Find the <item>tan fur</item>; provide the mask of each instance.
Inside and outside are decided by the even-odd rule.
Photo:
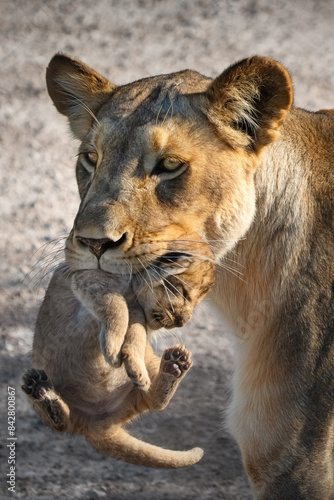
[[[217,268],[214,300],[233,328],[236,344],[236,364],[233,384],[234,393],[228,416],[229,427],[239,443],[246,468],[258,499],[282,500],[287,499],[329,500],[334,497],[333,458],[334,384],[333,380],[334,212],[333,186],[334,130],[331,112],[312,113],[292,107],[292,85],[288,72],[276,61],[256,56],[236,63],[213,80],[189,71],[149,78],[121,87],[111,86],[102,79],[96,87],[93,83],[95,72],[63,55],[56,55],[50,63],[47,75],[48,89],[58,110],[68,116],[72,132],[82,140],[77,168],[77,178],[82,201],[67,246],[66,260],[71,270],[96,269],[119,274],[127,273],[129,264],[135,269],[150,266],[156,257],[163,254],[170,230],[175,239],[185,232],[195,232],[210,245],[222,269]],[[70,90],[81,99],[83,95],[97,118],[78,110],[77,99],[60,102],[59,95],[79,76],[77,88]],[[98,260],[80,242],[80,238],[110,239],[114,244]],[[170,158],[179,160],[180,169],[171,173],[160,167]],[[98,154],[97,166],[88,165],[84,155],[86,151]]]
[[[25,375],[23,388],[41,419],[54,430],[61,432],[68,431],[83,434],[91,444],[103,452],[116,458],[142,465],[160,467],[181,467],[194,464],[202,457],[203,451],[198,448],[185,452],[170,451],[142,442],[130,435],[121,427],[138,415],[148,410],[161,410],[167,405],[182,379],[192,365],[189,352],[182,346],[167,349],[159,361],[147,340],[147,323],[153,330],[161,327],[170,328],[183,325],[190,319],[193,308],[212,287],[214,279],[214,263],[208,259],[213,256],[208,246],[201,242],[197,234],[183,235],[182,250],[190,246],[200,252],[195,256],[175,253],[177,244],[173,254],[156,259],[154,267],[132,277],[107,274],[100,270],[82,270],[71,273],[64,263],[54,273],[38,316],[33,343],[33,367]],[[203,252],[208,258],[201,259]],[[202,276],[202,281],[199,286],[198,281]]]

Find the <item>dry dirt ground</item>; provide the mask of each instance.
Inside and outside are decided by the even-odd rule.
[[[313,110],[334,105],[333,87],[334,81],[334,2],[326,0],[99,0],[93,2],[86,0],[0,0],[0,101],[0,156],[1,292],[0,299],[1,315],[0,346],[1,366],[0,450],[1,470],[0,498],[13,497],[5,480],[8,472],[7,387],[13,387],[16,393],[15,497],[27,499],[97,499],[156,500],[180,498],[184,500],[251,499],[251,490],[243,471],[237,446],[224,429],[223,416],[230,394],[229,386],[233,368],[232,351],[220,322],[205,304],[200,306],[189,326],[164,341],[170,346],[178,337],[193,351],[194,366],[170,405],[163,413],[143,417],[133,425],[132,432],[151,442],[172,448],[185,449],[196,445],[204,448],[205,456],[199,464],[188,469],[172,471],[135,467],[103,456],[93,449],[81,438],[54,434],[43,426],[32,412],[20,390],[22,372],[28,367],[34,320],[52,267],[54,243],[46,244],[69,231],[78,203],[73,167],[77,144],[70,137],[64,119],[57,114],[46,94],[44,79],[45,68],[54,53],[60,50],[77,56],[118,84],[153,74],[192,68],[210,76],[217,75],[229,64],[243,57],[257,53],[277,58],[291,71],[295,85],[297,105]]]

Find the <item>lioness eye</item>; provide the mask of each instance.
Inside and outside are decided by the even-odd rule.
[[[167,175],[166,179],[172,179],[180,175],[186,170],[188,166],[187,162],[185,162],[180,159],[169,157],[160,159],[152,171],[151,175],[157,175],[159,176],[165,174]]]
[[[91,174],[93,173],[98,162],[98,154],[95,152],[82,152],[84,153],[79,153],[79,156],[81,156],[83,166],[85,167],[87,171]]]
[[[95,167],[98,161],[98,154],[94,152],[89,152],[84,154],[85,160],[86,160],[88,164]]]
[[[182,164],[182,162],[180,160],[171,158],[166,158],[162,161],[162,165],[166,170],[171,171],[175,170],[181,166]]]

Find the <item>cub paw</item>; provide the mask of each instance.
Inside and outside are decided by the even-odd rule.
[[[46,374],[43,370],[39,370],[32,368],[25,373],[22,378],[23,382],[22,389],[27,395],[35,399],[42,399],[46,394],[46,393],[52,389],[51,385],[48,380],[48,378]]]
[[[140,364],[128,363],[127,360],[124,360],[124,363],[127,374],[134,386],[145,392],[149,390],[151,383],[150,379],[145,366],[140,366]]]
[[[186,374],[187,371],[189,370],[193,363],[191,359],[191,354],[184,346],[178,345],[172,348],[166,349],[162,357],[161,364],[161,369],[163,372],[175,377],[175,378],[179,378]]]
[[[68,430],[69,417],[69,408],[54,391],[52,385],[44,371],[32,368],[25,373],[22,378],[24,383],[22,386],[22,390],[28,395],[35,410],[43,422],[57,432],[63,432]]]

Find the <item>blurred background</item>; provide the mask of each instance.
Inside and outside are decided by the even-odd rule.
[[[192,68],[208,76],[216,76],[236,60],[255,54],[265,55],[279,60],[292,74],[295,90],[295,105],[312,110],[334,106],[334,1],[328,0],[99,0],[93,2],[86,0],[0,0],[0,253],[0,370],[1,374],[0,441],[1,480],[0,498],[12,497],[4,480],[8,471],[7,424],[7,386],[16,388],[16,497],[27,499],[113,499],[140,500],[181,498],[185,500],[251,499],[251,491],[242,467],[238,448],[224,428],[224,414],[230,395],[230,381],[233,368],[232,350],[223,325],[210,309],[209,298],[197,310],[188,326],[158,341],[157,348],[182,341],[193,351],[194,366],[170,405],[164,412],[143,417],[132,426],[132,433],[155,444],[177,449],[202,446],[206,454],[199,464],[189,469],[169,471],[135,467],[103,456],[78,437],[57,435],[42,425],[33,413],[20,390],[22,372],[30,365],[29,354],[35,317],[53,266],[61,256],[58,251],[64,243],[59,237],[67,235],[79,204],[74,175],[75,154],[78,144],[71,138],[65,119],[56,112],[45,90],[45,67],[58,50],[78,57],[118,85],[150,75]]]

